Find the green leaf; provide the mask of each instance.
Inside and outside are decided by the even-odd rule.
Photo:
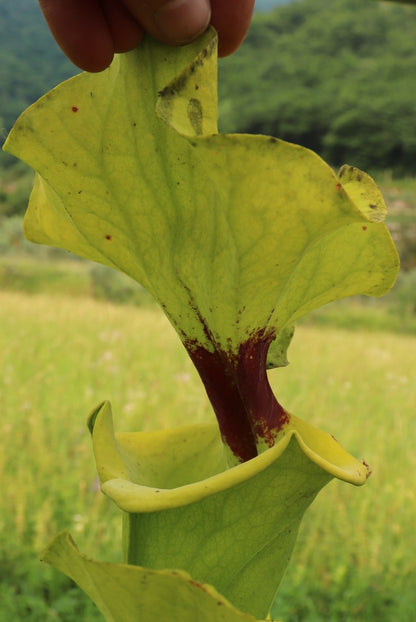
[[[294,416],[285,427],[283,435],[273,447],[250,461],[229,470],[217,425],[209,424],[149,432],[114,434],[110,404],[105,403],[95,410],[91,423],[95,459],[103,490],[125,513],[125,545],[127,562],[157,570],[167,568],[185,568],[196,581],[211,584],[238,608],[260,618],[266,617],[272,604],[292,551],[302,516],[320,489],[334,477],[359,485],[364,483],[369,473],[368,467],[350,456],[331,436],[312,427]]]
[[[253,617],[237,610],[212,587],[195,581],[186,572],[174,570],[155,571],[130,565],[100,562],[89,559],[80,553],[67,532],[62,532],[54,540],[43,554],[43,560],[52,565],[75,581],[91,598],[103,614],[107,622],[153,622],[157,620],[168,622],[256,622]]]
[[[344,185],[317,155],[299,146],[265,136],[216,134],[216,37],[209,31],[197,42],[175,50],[148,39],[135,51],[117,57],[109,69],[99,75],[83,74],[57,87],[20,117],[5,146],[39,171],[24,224],[26,235],[34,241],[55,245],[124,271],[148,289],[164,309],[179,334],[201,376],[217,416],[222,435],[237,461],[247,460],[274,443],[289,416],[273,396],[265,373],[270,343],[275,342],[269,357],[269,366],[284,364],[292,322],[320,305],[353,294],[382,295],[393,285],[398,269],[398,256],[388,232],[382,221],[386,207],[379,196],[371,209],[357,190],[357,174]],[[359,186],[374,195],[374,183],[364,175]]]
[[[379,222],[383,221],[387,215],[387,211],[381,191],[369,175],[352,166],[344,165],[337,174],[342,183],[344,189],[360,210],[369,220]]]
[[[286,366],[290,363],[287,358],[287,351],[294,334],[295,327],[289,325],[282,330],[278,338],[277,338],[271,342],[267,355],[267,368],[270,369]]]

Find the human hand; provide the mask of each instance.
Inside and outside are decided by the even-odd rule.
[[[173,45],[179,45],[192,41],[211,24],[216,28],[219,36],[219,56],[226,56],[235,51],[242,42],[250,24],[255,0],[46,0],[38,0],[51,31],[58,44],[69,59],[80,68],[92,72],[101,71],[111,63],[114,53],[129,51],[138,45],[145,31],[161,41]]]

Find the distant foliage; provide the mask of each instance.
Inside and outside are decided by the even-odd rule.
[[[398,280],[395,289],[395,299],[396,307],[402,317],[409,315],[416,316],[416,269],[406,272],[404,271],[399,274]]]
[[[91,290],[91,295],[98,300],[107,300],[119,304],[131,304],[139,306],[145,305],[150,306],[154,305],[153,300],[146,290],[126,275],[105,266],[97,264],[93,264],[90,270]]]
[[[17,215],[23,216],[26,210],[28,201],[29,194],[33,185],[34,173],[22,162],[18,162],[12,166],[4,167],[0,166],[0,228],[3,217],[11,217]]]
[[[55,43],[42,16],[38,3],[34,0],[0,0],[0,134],[2,143],[14,122],[21,112],[45,93],[63,80],[79,72],[66,58]],[[8,163],[15,160],[3,152],[0,152],[0,163]]]
[[[271,10],[277,6],[278,5],[282,4],[286,4],[294,0],[256,0],[255,3],[255,11],[261,11],[266,12]]]
[[[415,172],[416,165],[416,7],[360,0],[303,0],[278,7],[269,14],[256,16],[243,47],[233,56],[223,61],[220,66],[220,114],[222,131],[232,131],[271,134],[307,146],[317,151],[332,164],[337,165],[347,162],[370,170],[391,168],[401,173]]]

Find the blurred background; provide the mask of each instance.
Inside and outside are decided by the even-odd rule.
[[[416,417],[415,377],[416,361],[416,7],[372,0],[258,0],[252,25],[241,50],[219,63],[220,131],[268,134],[301,144],[318,152],[336,169],[345,162],[368,171],[381,186],[389,211],[387,223],[401,256],[402,269],[394,289],[382,299],[359,297],[327,306],[301,322],[289,353],[292,365],[269,375],[280,401],[292,412],[333,433],[349,451],[371,463],[374,475],[362,490],[331,482],[305,518],[295,553],[274,609],[274,616],[287,622],[350,621],[412,622],[416,608],[416,571],[414,533],[416,514]],[[52,248],[29,244],[22,235],[22,223],[33,179],[32,171],[8,154],[0,152],[0,460],[0,622],[30,621],[97,622],[103,618],[68,579],[38,563],[39,552],[60,529],[69,528],[83,552],[104,560],[119,560],[119,515],[98,490],[85,422],[86,415],[101,399],[112,399],[122,430],[144,429],[206,420],[213,417],[196,373],[172,330],[145,291],[126,276]],[[19,114],[53,86],[78,72],[57,48],[34,0],[0,0],[0,137],[2,143]]]

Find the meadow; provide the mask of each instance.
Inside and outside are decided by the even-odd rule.
[[[90,410],[103,399],[111,399],[117,429],[125,431],[157,428],[207,420],[213,416],[196,372],[169,323],[156,308],[123,305],[83,298],[1,291],[0,296],[0,357],[1,435],[0,468],[2,491],[0,502],[0,622],[98,622],[103,618],[69,580],[37,560],[41,551],[58,531],[68,528],[82,551],[101,560],[120,561],[120,512],[99,491],[85,420]],[[322,491],[306,515],[292,561],[279,593],[274,615],[286,622],[414,620],[416,569],[414,527],[416,516],[416,438],[414,374],[416,367],[416,336],[360,331],[309,324],[299,326],[289,353],[292,364],[269,375],[278,399],[292,412],[335,435],[350,452],[369,461],[374,472],[365,487],[357,488],[334,481]]]

